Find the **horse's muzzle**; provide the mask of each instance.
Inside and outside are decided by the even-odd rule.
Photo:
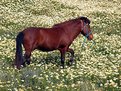
[[[89,39],[87,40],[92,40],[93,39],[93,35],[91,33],[87,38]]]

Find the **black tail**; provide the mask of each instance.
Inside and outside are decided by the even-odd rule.
[[[23,54],[22,47],[23,39],[24,35],[23,32],[21,32],[17,35],[16,40],[16,48],[15,61],[14,66],[15,64],[17,68],[20,69],[21,65],[24,63],[23,58]]]

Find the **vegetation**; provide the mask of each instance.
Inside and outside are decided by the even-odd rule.
[[[119,0],[61,0],[1,0],[0,3],[0,90],[3,91],[121,91],[121,10],[121,1]],[[91,26],[94,36],[94,40],[96,43],[91,49],[92,41],[86,41],[83,48],[82,45],[84,38],[82,35],[79,35],[77,39],[76,38],[71,46],[75,52],[75,61],[72,67],[66,66],[65,70],[60,68],[60,55],[58,51],[48,52],[49,53],[39,51],[37,50],[32,53],[32,64],[20,70],[18,70],[12,67],[13,62],[15,54],[15,39],[18,32],[23,30],[24,28],[32,26],[41,27],[50,27],[54,24],[68,20],[74,18],[82,16],[87,16],[91,21]],[[66,56],[66,63],[70,55],[68,53]]]

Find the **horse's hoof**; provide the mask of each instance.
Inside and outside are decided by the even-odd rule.
[[[30,61],[26,61],[27,64],[30,65]]]

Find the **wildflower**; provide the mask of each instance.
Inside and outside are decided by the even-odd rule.
[[[74,87],[75,85],[76,84],[72,84],[71,87]]]
[[[32,79],[33,78],[36,78],[37,76],[38,75],[33,75]]]
[[[21,88],[19,88],[18,91],[25,91]]]
[[[64,73],[63,70],[59,70],[61,71],[59,72],[63,74]]]
[[[49,87],[47,85],[45,89],[49,89]]]
[[[14,91],[18,91],[18,89],[16,88],[14,88]]]
[[[20,80],[23,82],[24,82],[24,80]]]

